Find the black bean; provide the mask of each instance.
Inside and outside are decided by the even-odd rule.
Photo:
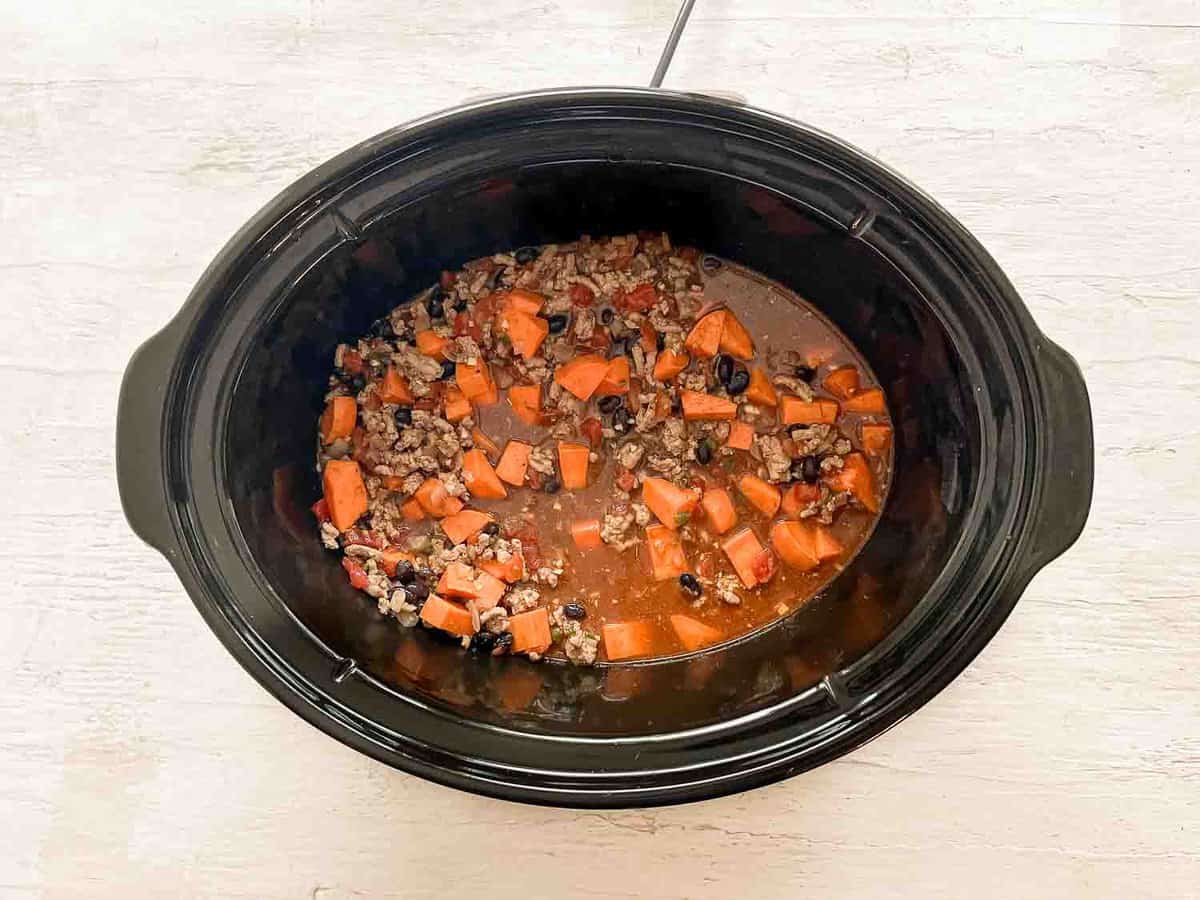
[[[409,596],[411,602],[415,604],[423,601],[428,598],[430,592],[425,580],[417,577],[410,586],[405,587],[406,592]]]
[[[474,634],[471,639],[468,648],[470,652],[490,654],[494,652],[497,640],[497,635],[491,632],[481,631]]]
[[[660,332],[656,332],[656,350],[660,352],[665,349],[665,335]]]
[[[734,372],[734,360],[729,354],[719,354],[716,358],[714,370],[718,382],[723,386],[728,387]]]
[[[682,589],[694,596],[700,596],[702,592],[702,588],[696,576],[689,572],[685,572],[679,576],[679,583]]]
[[[468,305],[465,298],[459,298],[452,302],[451,308],[456,312],[462,312],[466,310]]]
[[[440,380],[447,380],[453,378],[456,372],[456,363],[452,360],[445,360],[442,364],[442,370],[440,376]]]
[[[815,483],[819,477],[820,471],[820,461],[815,455],[807,455],[792,463],[792,475],[793,479],[802,481],[806,483]]]
[[[444,305],[444,294],[440,287],[435,287],[429,296],[426,302],[426,308],[431,318],[435,319],[439,319],[443,318],[445,314]]]
[[[548,316],[547,320],[549,328],[549,333],[554,334],[559,334],[565,330],[568,322],[568,317],[564,314],[557,314]]]
[[[561,483],[557,477],[551,477],[544,482],[543,488],[546,493],[553,494],[557,493],[561,488]]]
[[[386,339],[395,336],[390,318],[386,316],[374,321],[370,327],[370,332],[373,336]]]
[[[517,263],[522,265],[530,263],[538,257],[540,253],[539,249],[535,247],[521,247],[514,254]]]
[[[674,395],[671,400],[671,411],[673,415],[679,415],[682,411],[682,403],[680,395]]]
[[[618,395],[611,395],[601,398],[598,402],[598,408],[602,414],[612,414],[622,405],[623,399]]]
[[[569,619],[582,620],[587,617],[587,612],[583,605],[578,603],[573,602],[563,605],[563,615]]]
[[[503,266],[497,266],[488,276],[485,282],[485,286],[488,290],[495,291],[500,285],[503,275],[507,271],[507,267]]]
[[[496,639],[493,655],[498,656],[510,651],[513,643],[513,635],[509,632],[502,632]]]
[[[366,385],[366,378],[362,375],[354,375],[350,380],[351,389],[356,393],[362,391]]]
[[[403,427],[412,424],[412,408],[405,406],[398,406],[394,414],[395,420],[398,426]]]
[[[400,560],[396,566],[395,580],[403,585],[411,585],[417,578],[415,569],[411,561],[407,560]]]
[[[709,254],[704,254],[700,260],[700,268],[706,273],[711,274],[719,270],[722,266],[722,261],[718,258]]]
[[[614,315],[614,311],[610,308],[604,308],[600,313],[600,320],[602,324],[608,325],[613,321]]]
[[[623,403],[614,411],[612,427],[617,433],[623,433],[627,431],[631,423],[631,416],[627,407]]]
[[[810,366],[801,364],[794,367],[795,376],[805,382],[811,382],[811,381],[815,375],[815,369]]]
[[[696,459],[700,464],[705,465],[709,464],[712,460],[713,454],[713,449],[711,444],[706,438],[697,444],[695,452]]]
[[[742,393],[747,389],[750,379],[749,373],[743,369],[739,369],[733,373],[726,388],[728,393],[733,397]]]
[[[500,534],[500,525],[496,522],[488,522],[483,528],[482,531],[486,534],[494,536]]]

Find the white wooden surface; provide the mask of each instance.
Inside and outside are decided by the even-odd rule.
[[[973,229],[1004,266],[1047,333],[1077,355],[1089,379],[1096,421],[1096,497],[1089,529],[1076,547],[1037,578],[1000,634],[961,678],[913,718],[842,762],[752,794],[670,810],[601,814],[536,809],[471,797],[391,771],[333,742],[288,713],[242,672],[207,630],[163,561],[126,530],[112,474],[113,425],[118,380],[131,350],[169,317],[220,244],[274,192],[339,150],[393,124],[479,93],[562,84],[646,82],[676,1],[451,0],[432,18],[413,0],[126,3],[4,0],[0,7],[0,490],[8,517],[0,552],[0,897],[693,897],[1200,897],[1200,451],[1200,4],[1196,0],[1054,3],[1049,0],[700,0],[667,86],[728,89],[846,137],[914,178]]]

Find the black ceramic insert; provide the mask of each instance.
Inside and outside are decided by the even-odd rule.
[[[246,669],[279,699],[323,731],[387,763],[443,783],[506,798],[550,804],[609,807],[683,802],[753,787],[823,763],[870,739],[922,704],[960,671],[1004,621],[1033,572],[1073,543],[1086,518],[1093,481],[1090,411],[1082,378],[1069,356],[1042,336],[993,260],[955,220],[901,177],[834,138],[768,114],[703,97],[642,90],[549,91],[482,103],[388,132],[337,157],[289,188],[241,230],[212,263],[175,320],[139,350],[126,372],[119,408],[118,465],[122,501],[134,530],[168,557],[206,621]],[[885,386],[896,429],[896,471],[881,522],[863,552],[818,600],[792,617],[715,651],[664,662],[583,669],[467,655],[424,629],[402,630],[349,587],[336,556],[321,549],[308,508],[319,494],[313,463],[314,429],[335,344],[363,333],[386,310],[472,257],[503,249],[641,229],[666,229],[674,239],[746,264],[795,289],[826,313],[862,351]]]

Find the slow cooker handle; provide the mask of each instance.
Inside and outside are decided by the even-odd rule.
[[[173,539],[174,531],[168,508],[169,494],[164,471],[164,436],[165,402],[172,363],[176,357],[183,328],[181,316],[174,320],[138,348],[128,364],[121,383],[117,412],[116,443],[116,463],[119,493],[125,515],[134,532],[145,542],[169,558],[175,555]]]
[[[1040,372],[1047,401],[1048,421],[1044,432],[1049,436],[1041,459],[1043,489],[1034,511],[1035,523],[1023,563],[1027,579],[1070,547],[1080,535],[1087,520],[1093,492],[1094,470],[1094,447],[1091,409],[1086,384],[1078,364],[1065,350],[1045,339],[1040,348]]]

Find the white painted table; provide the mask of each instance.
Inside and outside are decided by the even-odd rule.
[[[434,19],[405,2],[178,0],[169,4],[7,2],[0,12],[0,480],[6,512],[0,620],[0,897],[673,897],[770,900],[802,897],[1200,897],[1200,349],[1200,4],[1195,0],[1102,0],[1069,8],[1043,0],[758,0],[701,0],[666,84],[739,91],[759,105],[815,123],[882,157],[939,198],[998,258],[1047,333],[1077,356],[1091,384],[1098,452],[1093,517],[1079,544],[1035,580],[1004,629],[962,677],[910,720],[845,760],[759,792],[677,809],[607,814],[536,809],[475,798],[389,770],[328,739],[285,710],[243,673],[209,632],[163,561],[125,528],[113,476],[113,421],[119,377],[133,348],[166,321],[218,247],[261,204],[308,169],[361,138],[474,94],[549,85],[646,82],[675,11],[675,0],[448,2]]]

